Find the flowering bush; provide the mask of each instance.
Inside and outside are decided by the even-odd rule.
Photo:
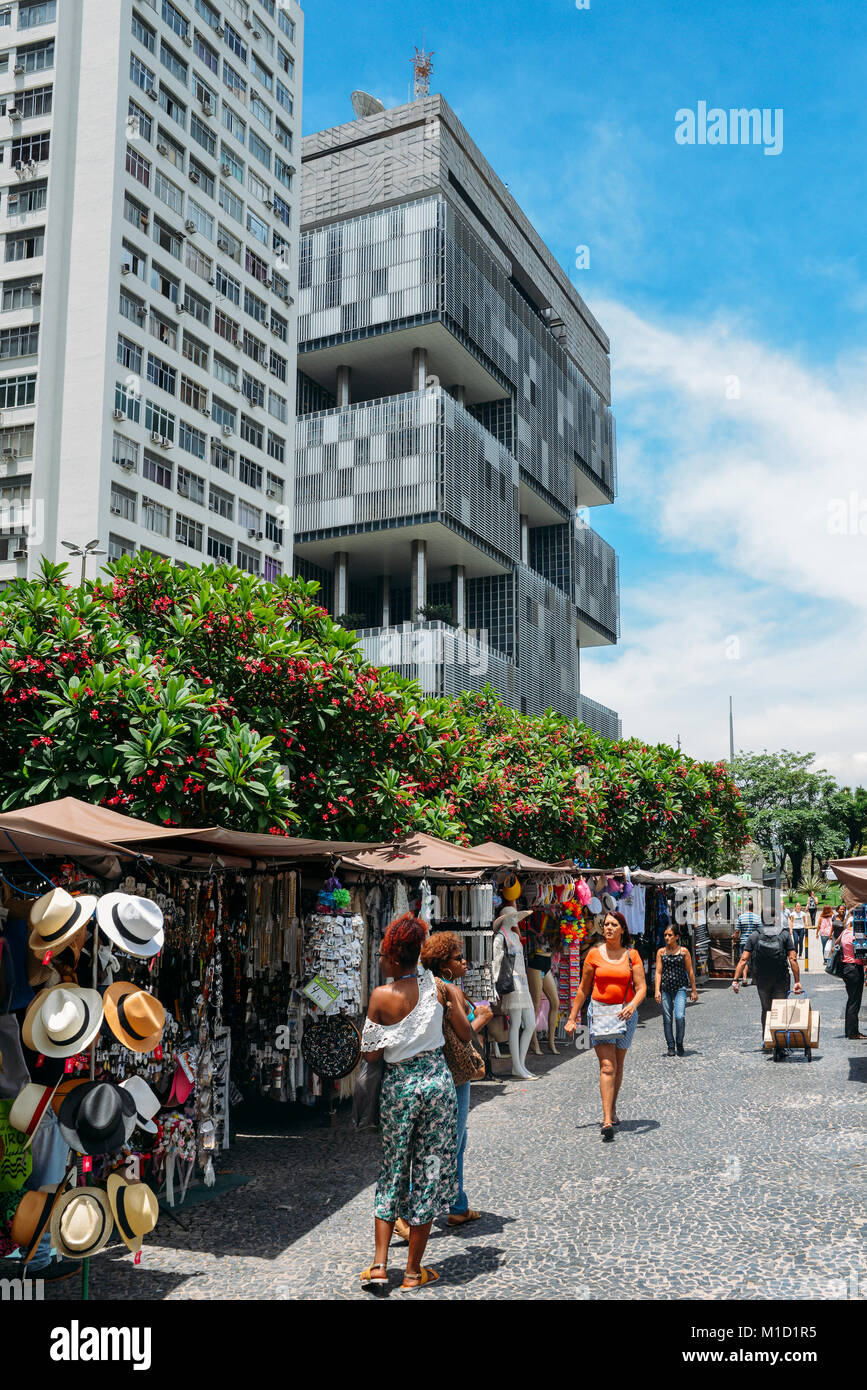
[[[745,837],[745,819],[723,764],[697,764],[666,747],[649,748],[635,741],[612,743],[558,714],[529,719],[507,708],[491,690],[446,701],[425,699],[415,684],[365,663],[356,639],[316,604],[316,586],[286,576],[271,584],[229,567],[178,568],[152,556],[118,560],[104,581],[67,589],[64,568],[45,564],[39,580],[15,582],[0,594],[0,775],[4,809],[65,794],[99,802],[138,817],[175,824],[227,823],[235,827],[331,838],[380,839],[414,828],[461,842],[498,839],[545,858],[574,857],[608,863],[688,863],[714,873],[732,863]]]

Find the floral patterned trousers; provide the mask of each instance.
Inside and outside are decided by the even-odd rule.
[[[375,1217],[392,1223],[401,1215],[413,1226],[428,1224],[439,1211],[446,1209],[457,1200],[457,1108],[454,1082],[441,1050],[422,1053],[400,1064],[385,1065],[381,1093],[382,1159],[375,1201]]]

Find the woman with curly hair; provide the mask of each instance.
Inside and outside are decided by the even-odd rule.
[[[407,912],[390,923],[380,949],[381,972],[388,982],[372,992],[361,1043],[366,1061],[384,1060],[380,1107],[382,1158],[375,1200],[375,1262],[360,1275],[363,1287],[387,1285],[387,1256],[395,1222],[403,1213],[409,1224],[409,1248],[402,1291],[418,1289],[437,1280],[438,1275],[421,1264],[434,1216],[457,1197],[457,1109],[454,1083],[443,1054],[443,1008],[436,979],[428,969],[419,975],[417,965],[428,926]],[[471,1028],[453,985],[443,984],[455,1033],[466,1042],[471,1038]]]
[[[439,931],[429,936],[422,947],[421,958],[423,965],[443,982],[455,985],[454,993],[458,1007],[464,1010],[473,1033],[477,1034],[493,1018],[493,1011],[484,1004],[475,1009],[464,993],[460,983],[467,971],[467,964],[462,943],[458,936],[451,932]],[[457,1150],[458,1196],[451,1206],[448,1225],[457,1226],[479,1219],[481,1213],[470,1208],[463,1184],[463,1166],[467,1143],[467,1125],[469,1110],[471,1081],[456,1086],[457,1106]],[[453,1026],[456,1010],[450,1008],[449,1019]]]

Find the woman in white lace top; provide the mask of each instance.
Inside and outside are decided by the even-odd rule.
[[[455,1201],[457,1194],[457,1110],[454,1083],[443,1054],[443,1009],[432,973],[417,974],[420,950],[427,931],[426,924],[407,913],[390,923],[380,951],[381,970],[390,983],[373,990],[361,1042],[366,1062],[384,1059],[380,1109],[382,1159],[375,1201],[375,1263],[361,1274],[363,1286],[387,1285],[387,1254],[396,1219],[405,1215],[410,1227],[409,1249],[402,1290],[413,1290],[435,1281],[438,1275],[421,1264],[434,1216]],[[470,1039],[470,1027],[463,1007],[450,1010],[450,1024],[465,1042]],[[439,985],[447,997],[453,986]]]

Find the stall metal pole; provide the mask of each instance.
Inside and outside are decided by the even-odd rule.
[[[92,955],[92,987],[95,991],[98,986],[99,971],[98,952],[98,937],[99,931],[98,922],[94,913],[93,922]],[[90,1258],[85,1258],[82,1263],[82,1282],[81,1295],[82,1301],[88,1301],[89,1291]],[[91,1081],[95,1080],[95,1059],[97,1041],[96,1037],[90,1045],[90,1054],[89,1075]]]

